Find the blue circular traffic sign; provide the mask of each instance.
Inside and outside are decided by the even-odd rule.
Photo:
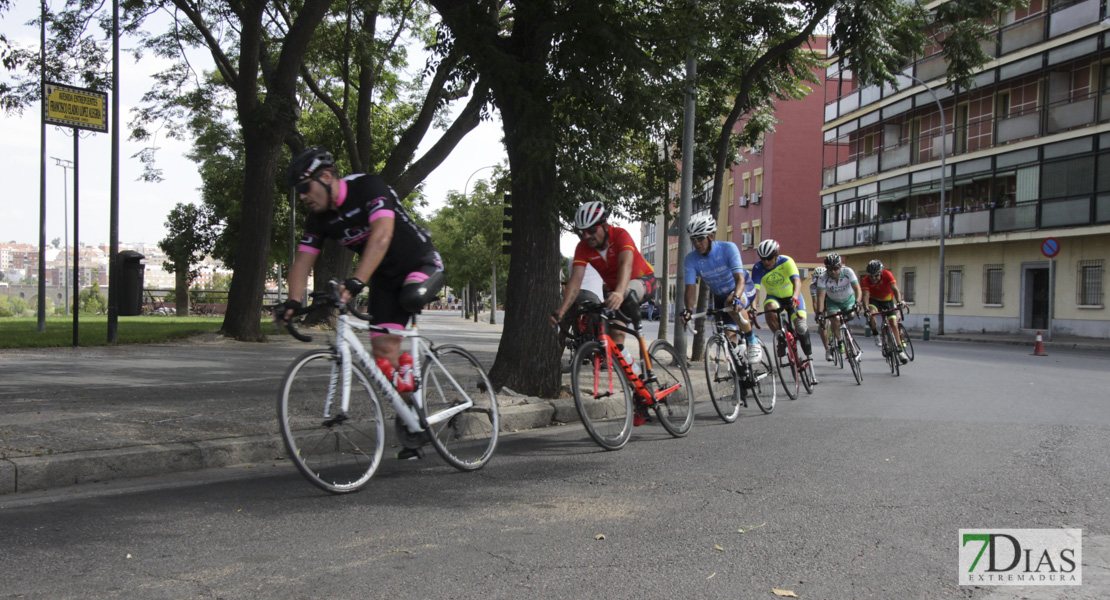
[[[1057,255],[1060,249],[1060,242],[1055,238],[1050,237],[1045,239],[1042,243],[1041,250],[1045,256],[1051,258]]]

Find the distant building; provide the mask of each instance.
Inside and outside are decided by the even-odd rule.
[[[905,69],[896,86],[861,86],[834,60],[827,70],[822,191],[821,252],[837,251],[857,270],[876,257],[894,273],[913,309],[908,323],[920,328],[926,316],[936,320],[943,305],[946,332],[974,331],[1058,333],[1110,337],[1110,317],[1105,306],[1105,263],[1110,251],[1110,34],[1106,34],[1100,0],[1064,1],[1031,0],[1027,8],[1007,13],[984,48],[994,59],[977,72],[974,89],[945,90],[946,67],[938,46]],[[941,268],[940,235],[945,238],[943,272]]]

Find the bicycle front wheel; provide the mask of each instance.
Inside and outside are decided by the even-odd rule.
[[[629,441],[633,420],[633,406],[631,390],[623,373],[615,363],[609,367],[604,346],[599,341],[589,341],[579,347],[571,367],[571,383],[576,408],[586,431],[595,442],[606,450],[619,450]]]
[[[461,471],[472,471],[481,468],[489,461],[497,445],[499,430],[499,413],[496,396],[483,368],[474,356],[460,346],[442,345],[430,353],[425,353],[422,378],[423,394],[422,417],[429,422],[426,432],[433,446],[446,462]],[[473,406],[435,423],[438,414],[469,401],[473,402]]]
[[[848,355],[845,359],[848,362],[854,377],[858,385],[861,385],[863,380],[862,367],[860,360],[860,350],[853,337],[846,327],[841,332],[845,340],[845,349]]]
[[[313,350],[297,358],[286,371],[278,396],[279,427],[287,453],[299,471],[313,484],[332,493],[354,492],[365,486],[379,465],[384,451],[385,429],[380,404],[370,379],[358,364],[353,364],[349,407],[345,414],[340,411],[341,368],[338,356],[330,350]]]
[[[662,425],[673,437],[684,437],[692,427],[694,415],[693,402],[693,391],[685,361],[668,341],[656,339],[649,347],[649,353],[656,382],[653,392],[656,398],[654,409]]]
[[[732,423],[738,418],[740,407],[740,386],[734,363],[730,356],[728,345],[724,335],[718,333],[710,337],[706,344],[704,365],[710,398],[716,411],[722,420],[727,423]]]
[[[771,351],[774,355],[772,359],[777,377],[788,397],[792,400],[796,400],[799,395],[799,373],[795,362],[792,356],[792,351],[787,344],[785,334],[780,330],[775,332]]]
[[[897,347],[893,335],[893,331],[889,326],[884,324],[882,331],[883,339],[882,341],[884,354],[885,354],[892,374],[896,376],[900,376],[900,362],[897,353]]]
[[[914,360],[914,351],[912,342],[906,329],[902,323],[899,323],[899,333],[904,344],[904,351],[906,352],[907,356],[911,362]]]
[[[771,354],[765,347],[760,361],[750,366],[753,382],[753,389],[757,392],[753,395],[763,414],[770,414],[774,408],[777,396],[777,387],[775,381],[774,369],[772,365]]]

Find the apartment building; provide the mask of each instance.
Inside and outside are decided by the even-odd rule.
[[[907,323],[917,328],[943,314],[946,331],[1043,332],[1098,337],[1110,337],[1110,316],[1105,307],[1105,261],[1110,252],[1110,40],[1104,0],[1031,0],[1027,8],[1008,13],[983,49],[994,58],[977,72],[972,89],[946,89],[946,60],[935,47],[904,70],[896,85],[861,86],[833,59],[826,72],[820,251],[838,251],[857,271],[877,257],[896,275],[912,310]]]

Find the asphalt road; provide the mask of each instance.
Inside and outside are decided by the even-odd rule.
[[[0,499],[0,597],[25,598],[774,598],[773,589],[793,591],[803,598],[1104,598],[1110,596],[1108,527],[1110,411],[1105,410],[1108,356],[1062,351],[1038,358],[1019,347],[948,343],[919,345],[917,358],[897,379],[884,372],[874,347],[865,347],[865,383],[857,388],[849,373],[821,365],[816,393],[791,402],[782,394],[771,416],[749,408],[733,426],[721,423],[705,401],[690,437],[672,440],[658,425],[639,428],[626,449],[601,452],[577,425],[506,435],[492,464],[478,473],[458,473],[433,456],[418,463],[387,461],[364,492],[340,497],[321,494],[284,462]],[[1081,588],[959,587],[956,578],[959,528],[1083,528],[1085,583]]]

